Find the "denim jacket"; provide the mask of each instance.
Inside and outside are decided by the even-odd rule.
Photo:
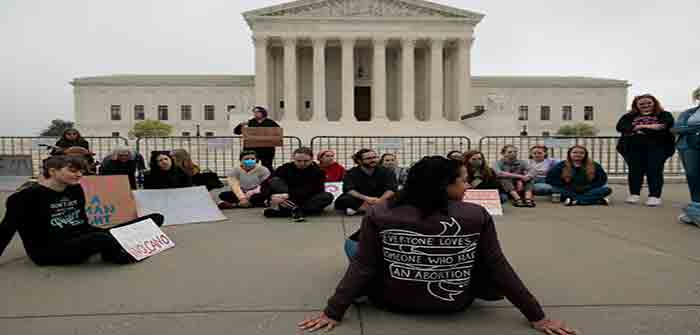
[[[679,150],[686,150],[691,149],[700,150],[700,125],[688,126],[688,119],[695,113],[700,111],[700,106],[698,106],[687,110],[680,115],[676,121],[671,131],[679,136],[676,145]]]

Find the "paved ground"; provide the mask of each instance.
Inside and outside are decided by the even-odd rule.
[[[343,218],[329,214],[302,224],[292,224],[283,219],[263,220],[259,210],[226,210],[229,221],[164,228],[176,242],[177,247],[137,265],[117,266],[93,262],[87,265],[63,267],[36,267],[26,257],[17,237],[0,260],[0,333],[5,334],[234,334],[295,334],[295,323],[309,313],[321,309],[347,266],[342,249],[342,240],[359,226],[359,218]],[[536,210],[506,207],[506,215],[495,220],[505,252],[527,285],[539,299],[551,317],[562,318],[586,334],[700,334],[700,229],[675,223],[679,208],[688,196],[684,185],[674,184],[667,187],[664,207],[655,209],[623,204],[624,190],[617,185],[613,206],[564,208],[541,200]],[[337,334],[535,334],[515,308],[505,303],[479,303],[465,313],[447,316],[405,316],[382,311],[365,304],[353,307]]]

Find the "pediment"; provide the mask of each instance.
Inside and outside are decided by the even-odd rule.
[[[302,0],[243,13],[246,18],[257,17],[309,17],[338,18],[359,17],[382,17],[386,18],[417,17],[448,18],[459,18],[480,21],[484,15],[477,13],[420,0]]]

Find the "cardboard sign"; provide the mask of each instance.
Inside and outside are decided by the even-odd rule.
[[[492,215],[503,216],[503,210],[498,190],[467,190],[464,195],[463,200],[465,202],[477,204],[483,207]]]
[[[80,183],[85,193],[86,201],[86,210],[89,221],[93,226],[108,227],[133,220],[137,218],[136,204],[132,195],[127,175],[114,175],[112,176],[86,176],[80,179]]]
[[[143,216],[154,213],[162,213],[165,217],[165,221],[164,225],[172,225],[207,222],[227,220],[218,208],[205,186],[193,187],[169,189],[141,190],[133,191],[137,206],[137,211],[139,216]]]
[[[33,176],[32,155],[0,155],[0,176]]]
[[[242,132],[243,136],[244,146],[246,148],[251,148],[270,147],[283,146],[283,129],[278,127],[244,127]]]
[[[121,227],[115,228],[109,230],[110,234],[115,238],[124,249],[138,261],[162,252],[175,246],[174,242],[150,219],[149,219]]]
[[[343,186],[343,182],[326,182],[325,185],[325,191],[330,193],[333,194],[334,200],[338,198],[342,193]]]

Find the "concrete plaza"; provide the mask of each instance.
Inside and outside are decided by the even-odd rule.
[[[17,235],[0,259],[0,333],[5,334],[219,334],[294,334],[299,320],[323,307],[348,265],[342,249],[343,239],[356,230],[362,218],[344,218],[331,213],[294,224],[285,219],[264,220],[259,209],[225,211],[228,221],[163,228],[178,246],[139,264],[121,266],[104,264],[96,260],[86,265],[58,267],[36,267],[26,256]],[[700,228],[677,223],[676,217],[689,195],[684,184],[670,184],[666,187],[663,207],[653,208],[624,204],[625,188],[616,184],[612,207],[566,207],[540,199],[536,209],[505,208],[506,216],[496,218],[498,231],[504,251],[523,280],[543,305],[548,316],[565,320],[584,334],[700,334]],[[366,303],[352,307],[335,334],[536,334],[517,310],[506,301],[495,303],[478,302],[467,312],[445,316],[401,315],[379,310]]]

